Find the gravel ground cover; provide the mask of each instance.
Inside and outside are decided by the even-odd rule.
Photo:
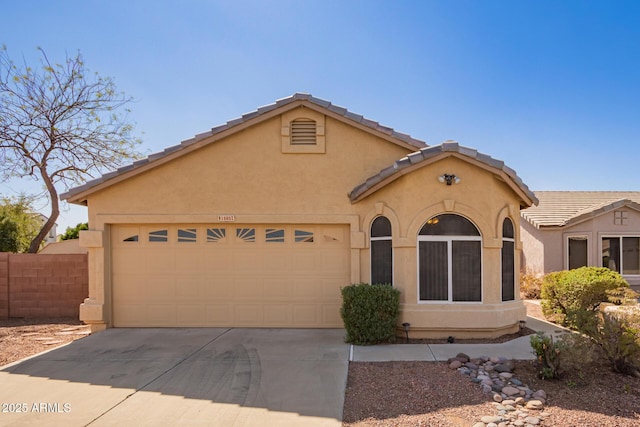
[[[4,365],[59,346],[84,337],[88,335],[90,328],[78,320],[71,318],[50,318],[48,319],[18,319],[0,320],[0,367]]]
[[[472,383],[468,377],[448,368],[448,364],[443,362],[350,362],[343,418],[343,427],[397,426],[401,427],[416,426],[471,427],[480,421],[482,416],[497,414],[491,394],[484,394],[478,385]],[[551,381],[538,379],[535,361],[516,361],[514,375],[534,390],[544,389],[547,396],[546,404],[541,411],[530,410],[531,416],[537,416],[545,411],[541,426],[577,426],[583,427],[620,426],[640,426],[640,379],[621,375],[613,372],[600,362],[588,362],[565,374],[561,379]],[[527,303],[528,314],[543,319],[539,304]]]

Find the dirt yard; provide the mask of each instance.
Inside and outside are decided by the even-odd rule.
[[[76,319],[66,318],[55,318],[51,319],[18,319],[0,320],[0,367],[21,359],[65,344],[89,335],[90,331],[89,327]]]

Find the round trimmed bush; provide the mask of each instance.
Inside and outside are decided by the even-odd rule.
[[[618,273],[605,267],[581,267],[581,268],[550,273],[545,276],[543,280],[541,294],[542,300],[541,304],[544,315],[553,322],[568,326],[574,326],[573,315],[583,310],[596,311],[601,303],[608,300],[607,292],[621,287],[629,287],[628,282]]]

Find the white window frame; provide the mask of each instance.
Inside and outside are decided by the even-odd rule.
[[[432,235],[418,235],[416,250],[416,257],[417,261],[416,266],[417,276],[417,300],[418,304],[457,304],[474,305],[483,304],[484,298],[484,279],[483,275],[484,269],[484,250],[482,242],[482,236]],[[453,291],[452,276],[453,267],[452,264],[452,241],[480,241],[480,300],[478,301],[452,301],[452,289]],[[448,300],[420,300],[420,264],[419,243],[422,241],[428,241],[447,242],[448,284],[447,291]]]
[[[587,266],[595,265],[593,263],[592,251],[591,247],[592,235],[591,233],[566,233],[563,235],[564,245],[564,251],[563,249],[564,257],[563,266],[565,270],[569,270],[569,240],[573,238],[582,238],[587,240]],[[601,239],[600,244],[601,246]]]
[[[602,265],[602,256],[601,256],[603,248],[602,243],[603,238],[618,238],[621,240],[625,237],[633,237],[640,238],[640,233],[613,233],[603,232],[598,234],[598,248],[599,252],[598,261],[598,266],[603,267],[609,267]],[[640,274],[623,274],[623,258],[621,255],[620,260],[620,273],[624,278],[640,279]],[[622,240],[620,243],[621,250],[622,248]]]

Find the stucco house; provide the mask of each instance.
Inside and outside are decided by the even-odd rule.
[[[96,331],[109,327],[282,327],[305,328],[340,327],[341,287],[354,283],[390,283],[401,291],[401,322],[411,323],[411,336],[495,336],[518,330],[518,321],[525,319],[525,308],[519,297],[520,239],[520,210],[536,203],[536,197],[512,170],[500,161],[451,141],[433,146],[307,94],[294,94],[65,193],[62,199],[88,207],[89,230],[81,233],[81,244],[89,249],[90,293],[80,308],[80,317]]]
[[[538,191],[534,193],[539,201],[538,205],[522,211],[521,232],[523,248],[521,265],[524,271],[536,274],[545,274],[550,272],[587,266],[608,267],[622,274],[635,290],[640,290],[640,192],[604,191]]]

